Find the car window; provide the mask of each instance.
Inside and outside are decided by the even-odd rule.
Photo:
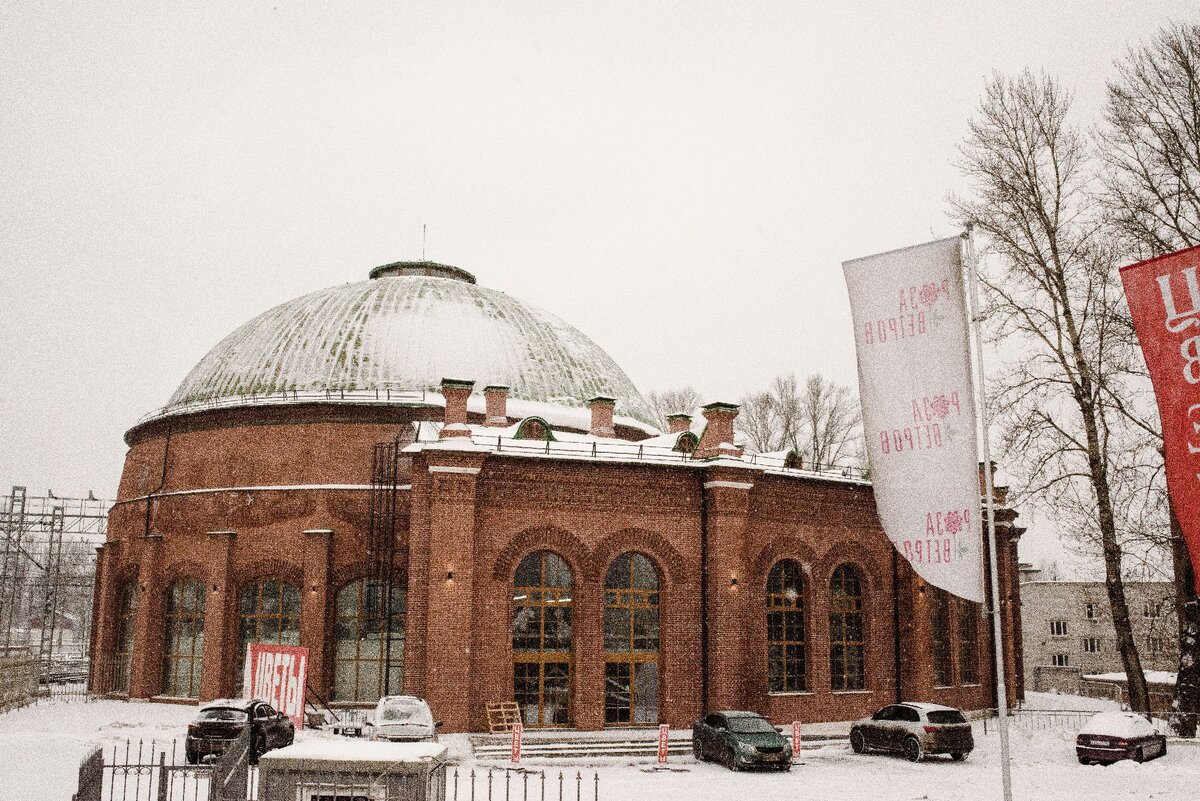
[[[731,719],[729,725],[730,730],[735,733],[751,734],[754,733],[775,733],[776,731],[769,721],[764,718],[756,716],[747,716],[745,717],[736,717]]]
[[[213,707],[215,708],[201,709],[197,716],[197,720],[202,721],[230,721],[239,722],[247,720],[247,713],[243,710],[226,707]]]
[[[377,711],[377,723],[384,724],[408,724],[426,726],[433,726],[432,714],[427,704],[421,701],[412,699],[395,699],[381,702]]]
[[[894,719],[895,707],[889,706],[880,710],[873,716],[873,720],[880,721],[886,721]]]
[[[907,722],[920,722],[920,715],[918,710],[908,707],[896,707],[896,720]]]
[[[713,714],[708,715],[705,720],[707,725],[717,728],[725,728],[725,722],[721,715]]]
[[[965,718],[961,712],[957,710],[936,710],[929,712],[927,716],[930,723],[937,724],[961,724],[967,722]]]
[[[255,717],[258,719],[267,719],[273,716],[273,710],[267,705],[263,704],[258,706],[255,711]]]

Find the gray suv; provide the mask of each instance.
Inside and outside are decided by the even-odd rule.
[[[854,753],[862,754],[872,749],[903,753],[910,761],[920,762],[929,754],[948,754],[956,761],[964,760],[973,748],[972,727],[960,709],[929,703],[903,702],[884,707],[871,717],[856,721],[851,727],[850,742]]]

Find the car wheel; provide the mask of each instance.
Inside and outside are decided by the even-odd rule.
[[[188,764],[197,764],[199,761],[199,755],[196,750],[189,748],[185,748],[185,759]]]
[[[854,753],[859,754],[863,754],[867,752],[867,747],[862,732],[856,729],[851,731],[850,736],[850,744]]]
[[[1146,760],[1144,749],[1140,747],[1134,750],[1132,758],[1138,763],[1142,763]]]
[[[968,757],[969,752],[952,752],[951,755],[952,760],[958,762],[964,761]]]
[[[1089,759],[1079,754],[1078,758],[1078,762],[1083,765],[1090,765],[1091,763]]]
[[[919,762],[923,760],[925,756],[923,746],[916,737],[910,736],[904,740],[903,747],[903,752],[906,758],[912,762]]]

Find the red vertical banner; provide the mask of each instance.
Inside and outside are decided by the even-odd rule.
[[[657,757],[658,763],[666,763],[668,760],[668,749],[669,725],[660,723],[659,730],[658,750]]]
[[[308,649],[303,647],[261,643],[249,643],[247,650],[244,671],[243,693],[246,698],[256,698],[266,701],[291,719],[297,729],[303,728],[306,687]]]
[[[1132,319],[1154,388],[1161,421],[1168,492],[1190,554],[1196,580],[1195,591],[1200,595],[1200,277],[1200,247],[1195,247],[1124,267],[1120,272]]]
[[[799,756],[801,745],[801,723],[798,719],[792,722],[792,752],[794,758]]]
[[[511,761],[519,764],[520,760],[522,743],[523,725],[519,722],[513,724],[511,738]]]

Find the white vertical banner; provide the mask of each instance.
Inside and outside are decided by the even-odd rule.
[[[983,602],[979,467],[967,311],[962,275],[961,236],[843,262],[855,330],[864,434],[877,509],[883,528],[898,551],[926,582],[972,602]]]

